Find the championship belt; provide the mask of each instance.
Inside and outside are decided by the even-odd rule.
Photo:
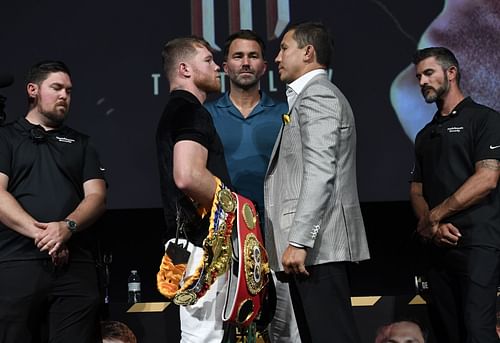
[[[157,286],[160,293],[176,304],[185,306],[195,304],[199,298],[205,294],[218,276],[226,272],[231,261],[231,234],[237,205],[235,196],[216,176],[216,190],[210,215],[208,235],[202,243],[203,255],[196,261],[192,260],[196,257],[187,253],[187,247],[183,247],[175,242],[169,241],[157,276]],[[193,274],[185,275],[188,261],[197,265]],[[186,249],[187,257],[185,253],[179,251]]]
[[[267,253],[263,245],[263,241],[258,217],[253,203],[249,200],[242,196],[236,194],[238,210],[237,223],[237,235],[234,236],[236,240],[233,244],[238,246],[238,249],[233,249],[233,259],[231,268],[228,278],[228,290],[225,302],[222,316],[223,320],[231,322],[241,327],[245,327],[249,326],[254,318],[259,314],[262,301],[265,295],[266,287],[269,280],[269,266]]]

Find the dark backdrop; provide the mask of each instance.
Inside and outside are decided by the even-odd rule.
[[[27,0],[22,2],[8,1],[0,8],[0,72],[12,73],[16,80],[13,86],[0,91],[7,99],[8,122],[26,114],[24,76],[29,66],[41,59],[62,59],[72,68],[74,89],[68,124],[90,135],[97,146],[107,173],[109,185],[109,209],[160,208],[160,201],[154,139],[157,122],[168,96],[168,86],[161,73],[161,50],[164,43],[177,36],[195,33],[197,24],[210,22],[206,9],[203,17],[196,16],[195,8],[202,0],[184,1],[154,1],[132,2],[100,1],[70,2],[58,0]],[[253,28],[266,39],[269,73],[263,78],[262,88],[276,98],[284,99],[283,86],[277,76],[274,58],[278,50],[279,39],[271,36],[276,23],[270,19],[272,5],[289,6],[289,18],[285,14],[279,22],[283,24],[305,20],[323,21],[330,29],[334,37],[335,50],[331,73],[333,82],[341,88],[351,103],[356,117],[358,136],[358,176],[361,201],[399,201],[407,199],[407,179],[413,163],[411,139],[406,136],[390,103],[390,86],[397,74],[408,65],[421,34],[442,9],[444,1],[428,0],[397,1],[355,0],[312,0],[306,1],[270,0],[266,1],[249,1],[252,11],[243,13],[250,18]],[[229,13],[238,0],[214,1],[213,43],[221,47],[228,34],[236,29],[239,16]],[[221,63],[221,53],[216,53],[216,60]]]
[[[16,78],[13,85],[0,91],[7,99],[8,122],[26,114],[24,76],[29,66],[42,59],[62,59],[72,68],[74,91],[68,124],[92,137],[106,168],[109,187],[109,210],[95,227],[101,256],[111,256],[109,294],[112,303],[126,302],[127,278],[130,269],[137,269],[142,277],[143,299],[147,301],[164,301],[156,290],[155,277],[163,253],[162,238],[164,227],[160,199],[154,139],[157,122],[168,97],[168,86],[161,73],[161,50],[164,43],[177,36],[197,33],[198,24],[211,22],[206,10],[203,17],[197,16],[195,9],[200,0],[178,1],[173,0],[132,2],[100,1],[69,2],[60,0],[5,1],[0,7],[0,73],[10,73]],[[289,7],[289,17],[282,15],[280,24],[305,20],[323,21],[330,29],[334,37],[335,50],[331,72],[332,80],[346,95],[354,109],[358,136],[358,186],[372,259],[351,267],[353,295],[391,295],[410,294],[414,292],[414,277],[425,269],[421,245],[412,235],[416,224],[408,199],[408,177],[413,163],[412,138],[407,137],[390,102],[390,87],[397,75],[408,65],[422,34],[443,9],[445,0],[316,0],[300,1],[282,0],[250,1],[252,13],[246,12],[254,29],[266,39],[269,71],[262,80],[261,89],[284,101],[284,88],[277,76],[274,60],[280,40],[272,35],[276,23],[273,19],[272,5]],[[239,28],[237,18],[232,11],[236,0],[215,0],[213,42],[221,47],[228,34]],[[216,52],[216,61],[221,62],[221,53]]]
[[[13,85],[0,91],[7,99],[8,122],[26,114],[24,76],[29,66],[40,59],[62,59],[72,68],[74,91],[68,124],[92,136],[106,168],[109,187],[109,210],[98,224],[101,252],[112,253],[110,298],[122,301],[126,295],[126,279],[130,269],[138,269],[143,277],[144,296],[146,300],[161,299],[155,288],[155,274],[161,258],[163,228],[154,140],[156,125],[168,97],[168,86],[161,74],[161,50],[164,43],[177,36],[197,33],[201,23],[213,28],[213,36],[206,32],[205,37],[220,48],[228,34],[239,28],[239,16],[234,11],[235,0],[215,1],[213,19],[206,8],[199,14],[196,9],[202,0],[182,1],[152,1],[134,2],[100,1],[70,2],[58,0],[27,0],[22,2],[8,1],[0,7],[0,73],[10,73],[16,78]],[[265,38],[267,45],[268,74],[262,80],[262,88],[276,98],[284,100],[284,89],[277,76],[274,58],[278,50],[279,37],[287,23],[308,20],[322,21],[329,27],[334,37],[335,50],[331,72],[333,82],[341,88],[350,101],[355,113],[358,135],[358,175],[359,189],[373,259],[353,267],[353,289],[356,294],[402,293],[412,290],[413,275],[420,266],[415,252],[417,247],[411,237],[415,224],[408,201],[408,176],[412,166],[412,140],[406,136],[390,103],[390,87],[394,79],[409,63],[420,36],[443,8],[444,1],[428,0],[395,1],[359,0],[311,0],[307,1],[269,0],[265,1],[249,1],[251,10],[242,13],[250,19],[254,30]],[[283,13],[274,21],[273,5],[288,7],[289,16]],[[221,53],[216,52],[216,61],[221,62]],[[282,29],[273,33],[278,23]]]

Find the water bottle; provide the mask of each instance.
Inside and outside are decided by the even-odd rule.
[[[128,303],[131,304],[138,303],[136,302],[141,302],[141,287],[140,278],[138,273],[137,270],[131,270],[131,272],[128,278]]]

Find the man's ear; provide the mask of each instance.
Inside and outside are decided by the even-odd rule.
[[[38,94],[38,92],[39,88],[37,84],[33,83],[28,83],[27,86],[27,93],[30,98],[35,98]]]
[[[309,62],[311,62],[315,61],[315,50],[313,46],[311,45],[307,45],[304,50],[304,61]]]
[[[190,77],[191,75],[191,68],[188,64],[184,62],[180,62],[178,66],[178,73],[184,77]]]
[[[456,66],[450,66],[446,71],[447,75],[449,80],[453,80],[457,81],[457,70]]]

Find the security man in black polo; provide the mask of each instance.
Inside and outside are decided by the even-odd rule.
[[[498,342],[496,331],[496,291],[500,276],[500,191],[498,185],[500,166],[500,114],[489,108],[478,104],[463,95],[459,87],[460,73],[457,59],[448,49],[439,47],[419,50],[415,56],[416,73],[425,101],[436,103],[438,110],[432,121],[419,132],[415,141],[415,167],[412,175],[410,196],[413,208],[418,218],[417,232],[430,243],[430,268],[427,274],[430,289],[428,301],[429,316],[438,342],[460,343],[465,342]]]
[[[44,61],[33,66],[28,74],[27,93],[29,101],[29,110],[26,116],[0,128],[0,276],[0,341],[4,343],[27,342],[65,342],[92,343],[101,342],[99,324],[100,297],[95,259],[92,253],[93,239],[89,231],[84,231],[105,211],[106,187],[103,172],[96,151],[89,142],[90,138],[65,126],[64,122],[70,105],[72,85],[69,71],[64,63],[57,61]]]
[[[489,108],[476,103],[468,96],[458,104],[449,115],[444,117],[436,113],[432,121],[423,128],[418,134],[415,142],[416,160],[413,181],[423,182],[423,193],[428,203],[430,208],[434,208],[462,185],[475,171],[476,162],[489,159],[500,160],[500,147],[494,146],[500,139],[500,115]],[[461,236],[457,244],[463,247],[468,246],[489,246],[493,248],[500,248],[500,199],[498,187],[487,196],[472,206],[449,217],[456,227],[460,229]]]
[[[40,126],[32,124],[23,117],[3,127],[1,131],[0,142],[0,172],[9,175],[9,183],[8,190],[24,209],[40,222],[49,222],[57,218],[62,220],[77,207],[84,195],[83,182],[90,179],[103,179],[104,175],[96,151],[89,143],[89,138],[68,127],[47,131]],[[49,257],[46,251],[41,251],[33,244],[33,240],[10,229],[0,222],[0,261],[7,261],[33,259],[45,259]],[[86,231],[72,236],[67,245],[71,252],[71,261],[95,262],[92,252],[93,243]],[[79,224],[68,219],[68,230],[75,230],[73,226]]]

